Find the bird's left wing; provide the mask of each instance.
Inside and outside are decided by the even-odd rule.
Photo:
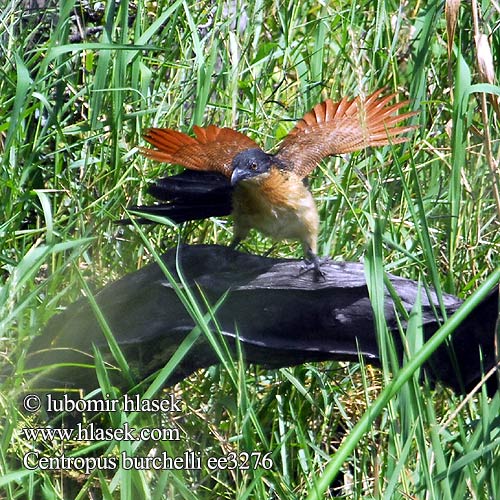
[[[234,157],[240,152],[247,149],[259,147],[254,141],[244,134],[229,128],[221,128],[211,125],[207,127],[193,127],[196,137],[192,137],[179,131],[167,128],[149,128],[144,135],[145,140],[158,149],[141,148],[142,153],[148,157],[160,161],[180,165],[192,170],[211,171],[219,172],[230,178],[232,170],[231,164]]]
[[[397,94],[392,94],[381,98],[382,88],[363,100],[359,97],[349,100],[345,98],[338,102],[327,100],[317,105],[302,118],[280,144],[276,157],[280,159],[294,171],[298,176],[303,177],[307,176],[323,158],[332,155],[347,153],[363,149],[369,146],[379,146],[404,142],[407,138],[400,135],[414,129],[414,126],[397,126],[401,121],[418,113],[414,112],[397,114],[398,110],[408,104],[408,101],[387,105]]]

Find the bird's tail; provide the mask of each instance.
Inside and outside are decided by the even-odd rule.
[[[148,193],[163,203],[139,206],[132,206],[128,209],[146,214],[168,217],[172,222],[180,223],[192,220],[200,220],[215,216],[225,216],[230,214],[232,209],[231,199],[232,187],[228,178],[218,173],[186,170],[179,174],[162,178],[158,180],[148,188]],[[139,218],[136,222],[143,223],[152,223],[151,219]],[[119,222],[123,224],[129,223],[130,219],[124,219]]]

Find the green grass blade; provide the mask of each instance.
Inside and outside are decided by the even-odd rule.
[[[344,462],[350,455],[361,438],[369,429],[372,423],[389,403],[392,398],[413,375],[413,374],[430,356],[453,332],[485,297],[498,282],[500,278],[500,268],[497,268],[489,277],[462,305],[456,312],[433,336],[406,365],[402,367],[395,379],[386,386],[380,395],[351,431],[348,438],[341,445],[335,455],[326,467],[324,472],[308,495],[307,500],[316,500],[320,499],[339,471]]]

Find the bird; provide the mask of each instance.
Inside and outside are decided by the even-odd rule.
[[[194,137],[170,128],[148,128],[143,137],[153,148],[141,148],[142,154],[153,160],[183,166],[186,170],[179,174],[164,177],[151,184],[147,192],[163,203],[152,205],[134,206],[129,209],[144,214],[165,216],[176,223],[232,214],[234,226],[231,247],[235,247],[246,238],[251,229],[255,229],[275,240],[297,240],[301,243],[305,260],[304,270],[314,269],[316,275],[323,276],[317,242],[320,223],[315,201],[308,187],[307,177],[324,158],[374,147],[405,142],[409,138],[405,135],[416,127],[401,123],[417,113],[413,111],[399,114],[400,109],[408,105],[408,100],[389,104],[397,97],[396,93],[384,95],[384,89],[379,89],[366,97],[344,98],[336,102],[328,99],[316,105],[302,117],[278,145],[274,153],[266,152],[249,136],[231,128],[209,125],[205,127],[193,126]]]

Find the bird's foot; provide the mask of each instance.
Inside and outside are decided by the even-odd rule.
[[[239,246],[242,240],[242,238],[237,237],[233,237],[233,238],[229,246],[229,248],[233,249],[234,250]]]
[[[299,273],[299,277],[300,276],[307,272],[314,271],[314,278],[317,280],[321,279],[326,281],[325,273],[321,269],[321,265],[325,263],[329,258],[320,258],[316,255],[312,255],[310,259],[305,259],[303,264]]]
[[[269,257],[269,256],[275,249],[275,248],[279,245],[275,243],[265,252],[263,256],[265,257]]]

